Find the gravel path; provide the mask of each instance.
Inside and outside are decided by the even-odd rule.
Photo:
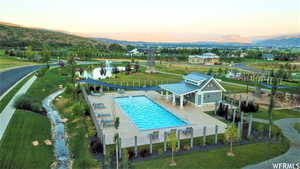
[[[285,137],[289,139],[290,143],[290,147],[288,151],[282,155],[266,161],[254,165],[250,165],[243,168],[244,169],[274,169],[273,164],[280,163],[285,163],[294,164],[296,169],[296,166],[297,162],[300,167],[300,135],[296,130],[294,127],[294,123],[300,122],[300,118],[286,118],[284,119],[278,120],[274,122],[274,124],[281,128],[283,133]]]

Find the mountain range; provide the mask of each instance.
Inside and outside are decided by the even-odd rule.
[[[272,36],[250,37],[243,37],[239,35],[213,35],[203,34],[181,33],[165,33],[161,32],[151,33],[115,33],[89,34],[46,29],[42,28],[30,27],[14,24],[4,22],[0,22],[0,46],[36,45],[40,46],[45,44],[55,46],[60,46],[64,47],[69,46],[78,46],[102,48],[106,48],[109,43],[117,43],[125,45],[146,46],[180,47],[178,46],[186,47],[209,46],[267,46],[290,47],[300,47],[300,34],[296,34]],[[129,41],[122,39],[132,39]],[[172,38],[172,42],[168,40]]]

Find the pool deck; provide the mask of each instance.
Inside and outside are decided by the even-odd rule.
[[[116,132],[113,126],[108,127],[101,127],[100,120],[111,120],[115,117],[120,117],[120,125],[118,131],[122,139],[125,140],[124,147],[128,147],[125,142],[132,142],[134,136],[138,136],[141,140],[143,137],[146,141],[149,135],[155,131],[159,131],[159,138],[158,142],[161,142],[163,133],[165,131],[170,131],[170,129],[186,129],[186,127],[193,127],[194,129],[195,136],[202,136],[204,126],[208,127],[207,128],[206,135],[211,135],[215,133],[215,126],[218,125],[218,133],[223,133],[226,126],[226,124],[208,115],[203,111],[209,111],[214,110],[214,105],[209,106],[197,107],[189,103],[190,104],[185,105],[182,109],[177,106],[172,105],[171,101],[167,100],[165,96],[163,96],[156,92],[152,91],[144,92],[146,91],[127,91],[123,94],[113,93],[106,93],[102,96],[93,96],[89,95],[88,99],[91,104],[96,103],[103,103],[105,106],[105,108],[97,109],[93,109],[95,113],[108,113],[112,116],[99,117],[97,118],[99,122],[98,124],[102,131],[105,137],[106,144],[113,144],[113,137]],[[149,130],[142,131],[138,129],[128,116],[123,111],[114,100],[114,97],[127,96],[136,96],[138,95],[144,95],[148,97],[169,111],[189,124],[186,126],[169,128]]]

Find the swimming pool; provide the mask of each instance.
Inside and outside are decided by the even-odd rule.
[[[116,97],[115,100],[116,102],[126,114],[134,123],[138,128],[140,130],[147,130],[163,128],[174,127],[183,126],[188,124],[182,120],[164,108],[147,97],[145,96],[133,96],[131,97]]]

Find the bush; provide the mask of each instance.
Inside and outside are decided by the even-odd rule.
[[[39,105],[39,102],[35,101],[32,97],[26,94],[19,96],[16,100],[14,104],[14,107],[18,109],[20,109],[29,110],[34,112],[41,113],[43,112],[43,109],[40,103]]]
[[[45,67],[44,67],[40,69],[37,71],[36,76],[39,78],[43,77],[48,70],[50,68],[47,66]]]
[[[140,152],[140,156],[142,157],[146,157],[149,156],[150,153],[148,149],[142,149]]]

